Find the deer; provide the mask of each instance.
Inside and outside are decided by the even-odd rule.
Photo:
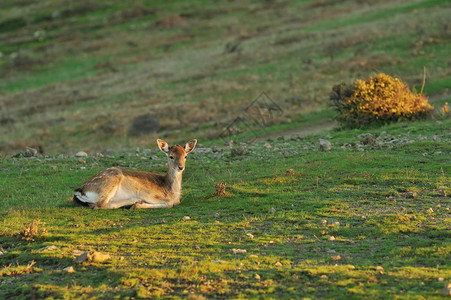
[[[128,208],[134,209],[149,208],[170,208],[180,203],[182,183],[182,174],[185,169],[187,154],[193,151],[197,143],[196,139],[191,140],[183,147],[179,145],[175,145],[170,147],[168,143],[161,139],[157,139],[158,148],[168,156],[168,169],[166,174],[162,175],[146,171],[140,171],[124,170],[114,167],[103,170],[98,173],[85,182],[78,188],[74,191],[73,202],[80,205],[90,207],[97,209],[105,209]]]

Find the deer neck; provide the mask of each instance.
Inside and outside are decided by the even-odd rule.
[[[171,169],[167,171],[166,178],[165,178],[169,193],[171,194],[171,197],[175,204],[179,203],[181,194],[182,182],[182,172],[178,172],[175,170]]]

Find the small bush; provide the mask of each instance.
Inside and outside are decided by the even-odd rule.
[[[432,112],[433,108],[428,102],[428,99],[423,95],[410,91],[409,87],[398,78],[394,78],[388,75],[382,73],[373,77],[371,76],[365,80],[356,80],[353,86],[349,87],[344,83],[334,86],[330,98],[334,107],[340,114],[338,118],[341,123],[352,127],[358,127],[363,125],[380,121],[385,122],[427,117]]]

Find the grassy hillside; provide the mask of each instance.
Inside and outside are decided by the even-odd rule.
[[[383,72],[400,77],[411,86],[421,87],[424,66],[427,72],[425,92],[429,95],[448,93],[451,85],[449,52],[451,37],[451,29],[448,23],[451,7],[448,1],[431,0],[401,1],[200,1],[140,1],[132,3],[120,1],[97,2],[89,0],[67,2],[49,1],[3,1],[0,5],[0,73],[2,77],[0,84],[0,151],[4,154],[15,153],[27,146],[40,147],[47,153],[75,152],[81,149],[91,152],[112,148],[132,149],[137,146],[147,147],[154,136],[135,139],[127,134],[133,117],[148,112],[156,116],[161,129],[154,135],[177,141],[188,135],[204,140],[217,137],[228,123],[262,92],[266,92],[284,111],[272,124],[294,122],[302,115],[327,108],[328,94],[333,84],[352,81],[376,72]]]

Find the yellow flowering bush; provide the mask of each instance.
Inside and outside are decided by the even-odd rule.
[[[335,107],[340,113],[339,119],[342,123],[353,126],[358,126],[373,122],[384,121],[406,120],[425,116],[432,112],[433,108],[428,102],[428,100],[424,95],[412,92],[407,85],[397,78],[382,73],[375,76],[371,76],[365,80],[356,80],[352,87],[347,87],[343,84],[334,86],[333,91],[330,97]]]

